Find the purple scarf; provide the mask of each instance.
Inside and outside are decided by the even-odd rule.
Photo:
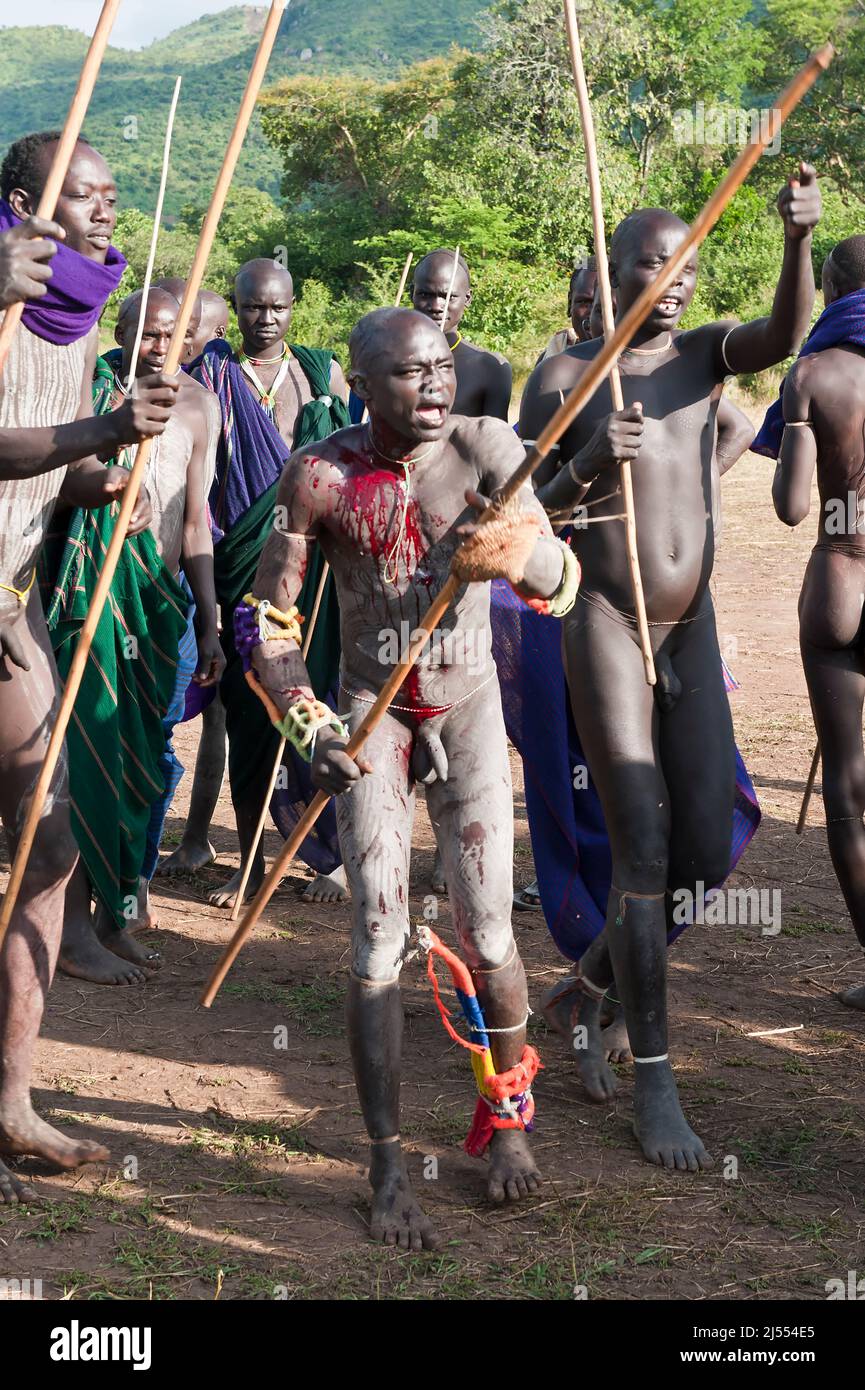
[[[828,305],[815,323],[798,354],[799,358],[845,344],[865,347],[865,290],[856,290],[839,298]],[[778,459],[784,427],[782,399],[784,384],[782,380],[779,398],[769,407],[762,426],[751,447],[751,451],[772,458]]]
[[[109,248],[105,264],[92,261],[58,241],[57,252],[51,261],[52,278],[47,284],[46,294],[41,298],[27,302],[23,312],[23,323],[35,336],[59,346],[67,346],[86,336],[97,322],[110,295],[117,289],[127,265],[126,259],[113,246]],[[5,200],[0,199],[0,232],[4,232],[22,222]]]

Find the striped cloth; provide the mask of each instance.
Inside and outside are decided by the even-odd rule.
[[[499,676],[507,735],[522,757],[526,807],[542,909],[555,945],[564,956],[576,962],[603,928],[611,882],[611,854],[600,800],[586,768],[587,783],[575,790],[573,769],[587,767],[573,719],[561,652],[561,622],[537,613],[501,579],[491,585],[491,614],[493,653]],[[761,815],[753,785],[737,748],[736,753],[736,789],[730,867],[732,871],[756,831]],[[726,689],[737,688],[725,666]],[[699,765],[695,764],[695,795],[699,794]]]
[[[72,826],[92,888],[120,928],[135,916],[138,888],[152,806],[166,791],[162,763],[165,748],[164,719],[177,686],[180,642],[188,628],[189,599],[162,562],[150,531],[125,542],[107,602],[100,618],[67,735]],[[61,681],[65,681],[115,525],[112,506],[92,511],[77,508],[49,540],[40,566],[47,620]],[[94,413],[110,411],[114,379],[108,364],[98,358],[94,382]]]

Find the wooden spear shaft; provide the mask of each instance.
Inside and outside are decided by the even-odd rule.
[[[283,736],[280,740],[255,834],[242,874],[241,881],[230,917],[231,921],[237,921],[252,869],[254,859],[265,828],[270,801],[274,792],[287,741]],[[301,654],[305,660],[310,647],[330,570],[329,564],[325,560]],[[406,257],[393,307],[399,307],[404,292],[414,253],[410,251]]]
[[[644,289],[579,381],[560,406],[499,495],[499,505],[515,496],[592,396],[694,250],[703,241],[766,147],[774,138],[786,118],[832,60],[834,49],[828,43],[809,59],[781,95],[773,112],[772,129],[743,150],[698,216],[678,250],[665,264],[656,280]],[[209,1008],[236,957],[278,885],[286,867],[329,800],[328,794],[319,790],[285,844],[213,972],[200,1002]],[[372,707],[346,745],[346,753],[354,759],[380,722],[409,671],[421,654],[430,635],[458,593],[461,583],[451,574],[412,636],[406,656],[394,669]],[[492,503],[481,515],[477,524],[484,524],[496,515],[499,507]]]
[[[104,4],[85,59],[67,116],[36,211],[36,216],[47,219],[53,218],[57,204],[92,95],[121,0],[104,0]],[[0,375],[3,370],[15,335],[25,308],[24,302],[18,302],[7,309],[0,332]]]
[[[578,99],[589,184],[597,274],[599,285],[605,339],[609,339],[614,331],[614,322],[601,188],[594,124],[582,53],[580,34],[574,0],[564,0],[564,10],[572,70]],[[646,681],[650,685],[655,685],[656,677],[638,555],[636,522],[630,460],[620,462],[620,478],[625,519],[627,556]],[[614,364],[610,371],[610,387],[614,411],[624,410],[624,403],[618,367]]]
[[[29,802],[0,916],[0,948],[3,942],[15,906],[39,822],[63,745],[64,737],[85,670],[88,654],[108,595],[151,452],[153,440],[146,437],[138,447],[111,540],[79,638],[40,774]],[[273,0],[202,230],[163,370],[167,376],[178,372],[185,338],[227,194],[267,66],[287,0]]]
[[[796,828],[796,834],[801,836],[804,831],[810,802],[813,792],[821,757],[819,741],[815,748],[803,796]]]

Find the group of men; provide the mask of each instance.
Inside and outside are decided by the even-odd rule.
[[[571,943],[576,972],[543,1001],[546,1019],[569,1039],[588,1095],[604,1101],[616,1092],[610,1059],[633,1057],[635,1135],[649,1162],[694,1172],[712,1161],[682,1111],[667,1050],[666,959],[676,893],[724,883],[743,841],[736,785],[740,774],[709,588],[718,518],[718,476],[752,443],[750,424],[721,397],[726,378],[781,363],[801,344],[815,301],[810,238],[821,208],[814,170],[804,164],[778,195],[785,247],[775,302],[767,318],[678,329],[696,287],[696,259],[685,265],[619,359],[625,407],[615,412],[606,382],[572,424],[553,459],[482,527],[476,521],[601,348],[595,264],[579,266],[570,286],[571,329],[543,353],[523,395],[518,432],[509,427],[510,365],[466,340],[460,325],[471,299],[469,267],[447,250],[429,252],[414,269],[411,308],[368,313],[352,332],[347,380],[331,351],[288,342],[294,293],[289,271],[270,259],[242,266],[233,293],[241,349],[227,343],[228,304],[206,291],[195,306],[179,378],[163,372],[185,284],[168,280],[120,305],[116,351],[97,356],[98,319],[126,264],[112,245],[117,193],[105,161],[83,140],[76,148],[52,225],[32,217],[58,137],[50,132],[13,145],[0,172],[0,296],[28,303],[0,384],[0,501],[17,519],[0,540],[0,808],[11,852],[44,753],[60,681],[72,658],[138,440],[155,437],[153,458],[102,621],[0,961],[0,1152],[42,1155],[68,1168],[107,1156],[99,1146],[59,1134],[34,1115],[28,1094],[33,1051],[54,966],[103,984],[143,982],[160,960],[133,932],[150,921],[147,892],[178,771],[171,731],[184,715],[204,719],[189,821],[165,872],[195,869],[214,858],[208,833],[227,757],[243,868],[254,892],[264,872],[254,837],[281,737],[286,747],[270,810],[286,836],[318,787],[336,798],[302,847],[317,897],[351,897],[352,945],[347,1002],[351,1054],[370,1145],[373,1237],[409,1249],[431,1248],[437,1238],[413,1193],[398,1128],[402,1025],[399,974],[410,947],[409,865],[416,784],[423,785],[453,916],[479,1099],[467,1147],[489,1155],[488,1192],[493,1201],[526,1197],[540,1181],[529,1143],[538,1057],[527,1043],[528,987],[512,928],[513,809],[506,742],[545,736],[545,694],[515,721],[500,651],[507,612],[560,648],[558,675],[588,767],[608,856]],[[865,237],[834,249],[822,272],[826,307],[756,445],[779,458],[773,494],[780,517],[793,525],[807,512],[815,464],[824,501],[840,488],[863,495],[863,407],[855,407],[865,348]],[[824,762],[830,850],[863,946],[865,872],[861,530],[841,538],[825,525],[802,589],[802,647]],[[686,225],[668,210],[640,209],[615,228],[608,258],[620,315],[680,247]],[[452,572],[460,588],[357,760],[344,747],[393,671],[393,648],[382,636],[415,628]],[[617,467],[632,460],[641,565],[658,685],[646,686],[626,560]],[[555,937],[539,853],[545,830],[528,803],[544,910]],[[554,533],[549,522],[579,510],[595,523]],[[0,1168],[0,1194],[9,1202],[25,1196],[17,1177]],[[227,907],[240,891],[239,874],[211,900]]]

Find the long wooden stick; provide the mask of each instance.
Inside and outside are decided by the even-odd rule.
[[[580,34],[574,0],[563,0],[572,71],[577,93],[586,159],[592,215],[597,274],[599,286],[605,339],[609,339],[614,331],[614,322],[601,189],[594,124],[582,53]],[[620,462],[620,478],[625,519],[627,556],[646,681],[650,685],[655,685],[656,677],[638,555],[636,521],[630,460]],[[614,411],[624,410],[624,404],[619,369],[614,365],[610,372],[610,387]]]
[[[803,834],[810,802],[812,795],[820,762],[821,754],[819,740],[815,747],[808,776],[805,787],[795,833],[799,836]]]
[[[66,119],[36,211],[36,216],[47,219],[53,218],[71,160],[93,92],[121,0],[104,0],[103,7],[86,56]],[[25,307],[24,301],[8,307],[0,332],[0,375],[3,370]]]
[[[287,741],[283,736],[279,743],[266,794],[250,851],[243,869],[240,885],[230,917],[231,921],[237,921],[251,873],[254,859],[265,828],[270,802],[274,792]],[[330,570],[329,563],[325,561],[303,645],[302,656],[305,661],[311,643]],[[413,252],[409,251],[406,257],[393,307],[399,307],[404,292],[413,258]]]
[[[444,306],[441,331],[446,335],[447,327],[447,318],[456,278],[459,267],[460,247],[458,244],[455,249],[451,276]]]
[[[152,438],[145,438],[138,446],[114,531],[79,638],[45,756],[27,811],[0,916],[0,947],[6,934],[19,891],[75,701],[84,674],[87,658],[112,582],[152,448]],[[167,376],[178,372],[188,324],[192,315],[227,194],[267,66],[287,0],[273,0],[236,120],[203,226],[163,370]]]
[[[270,804],[275,788],[287,741],[283,735],[280,739],[254,838],[243,869],[241,880],[230,917],[230,921],[236,921],[239,915],[259,844],[263,835]],[[325,561],[323,567],[301,653],[304,662],[310,648],[330,571],[329,563]]]
[[[782,94],[772,112],[772,129],[742,151],[693,223],[678,250],[667,261],[655,281],[647,285],[545,427],[525,459],[499,494],[499,501],[507,501],[519,491],[592,396],[694,250],[703,241],[766,147],[776,137],[779,127],[832,60],[834,49],[828,43],[808,60]],[[200,1002],[209,1008],[229,970],[277,886],[289,862],[330,799],[327,793],[319,791],[278,855],[267,877],[213,972]],[[345,753],[354,759],[384,715],[435,628],[460,590],[460,582],[451,574],[412,636],[406,655],[393,670],[372,707],[346,745]],[[495,517],[498,508],[492,503],[478,519],[480,525]]]
[[[404,293],[413,259],[413,252],[409,251],[406,257],[402,272],[398,290],[395,298],[394,307],[399,307]]]
[[[139,318],[127,380],[127,389],[131,391],[135,380],[146,318],[147,303],[152,280],[169,169],[172,137],[182,80],[179,75],[176,80],[166,128],[160,184],[154,215],[154,222],[149,252],[142,289],[142,297]]]

